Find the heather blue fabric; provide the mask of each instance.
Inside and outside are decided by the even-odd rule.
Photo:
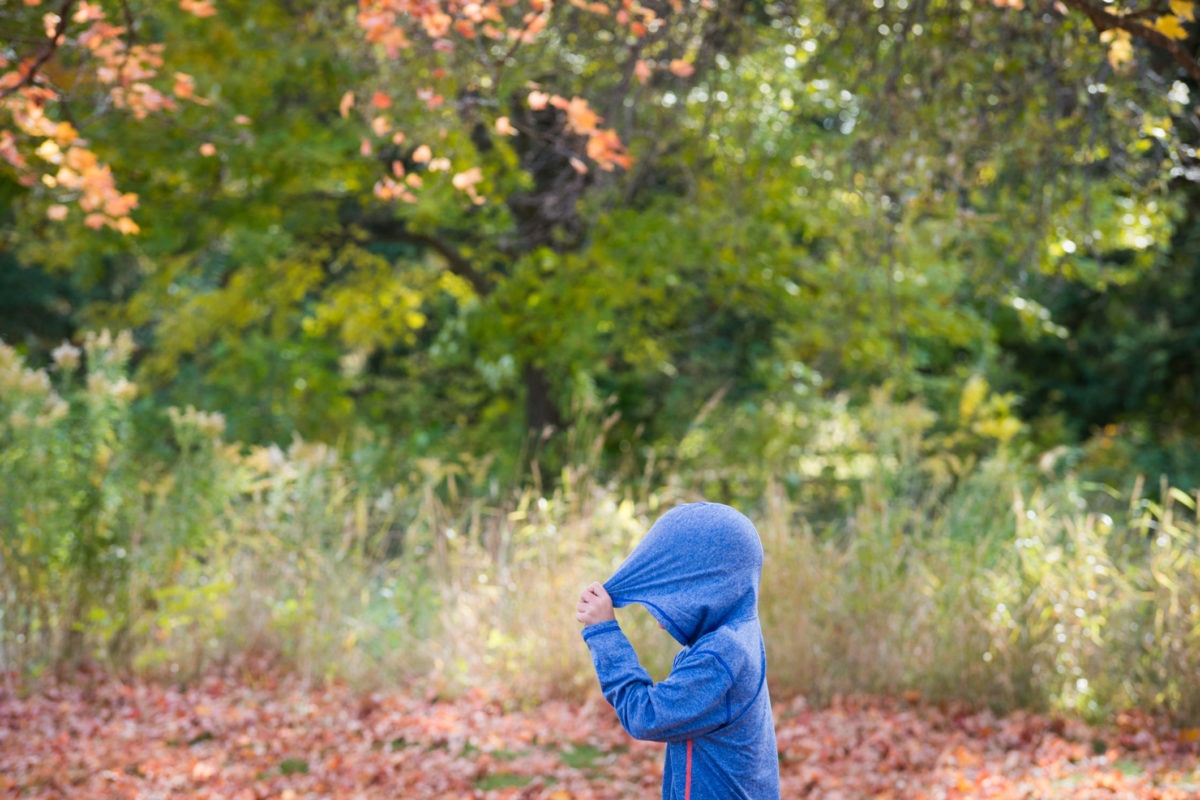
[[[605,697],[615,709],[624,728],[634,738],[667,742],[662,797],[667,800],[685,799],[687,741],[692,740],[691,800],[777,800],[780,795],[776,741],[766,676],[765,648],[756,609],[763,554],[760,539],[751,521],[732,507],[710,503],[695,503],[675,507],[660,518],[604,585],[617,608],[634,603],[642,604],[681,645],[668,678],[655,684],[615,620],[582,629]]]

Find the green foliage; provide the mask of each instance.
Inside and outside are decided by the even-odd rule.
[[[1112,349],[1093,321],[1072,319],[1070,295],[1145,284],[1145,294],[1114,300],[1104,319],[1119,322],[1156,292],[1148,275],[1181,205],[1163,182],[1182,169],[1186,84],[1162,87],[1142,71],[1114,75],[1085,20],[1056,12],[1042,20],[983,4],[922,4],[687,7],[644,41],[612,34],[613,20],[563,4],[537,40],[436,48],[416,20],[407,20],[412,46],[393,55],[370,46],[341,3],[309,0],[298,4],[231,2],[203,20],[171,9],[136,9],[147,34],[166,43],[164,71],[195,75],[195,94],[174,113],[131,122],[121,114],[90,117],[84,134],[139,200],[137,239],[73,226],[49,235],[40,200],[13,187],[3,257],[21,265],[23,305],[45,305],[45,286],[70,299],[64,325],[132,328],[143,346],[135,370],[145,406],[221,408],[233,438],[250,443],[286,442],[293,434],[335,443],[386,434],[411,457],[493,453],[498,476],[509,480],[528,455],[564,460],[566,444],[542,432],[586,423],[576,415],[599,404],[618,412],[610,464],[679,445],[712,400],[746,417],[783,402],[797,372],[818,395],[845,392],[856,405],[880,384],[929,408],[951,429],[965,379],[975,375],[998,388],[997,424],[1069,410],[1042,399],[1076,376],[1026,378],[1011,357],[1014,339],[1063,370],[1084,350],[1089,412],[1119,403],[1127,370],[1109,368],[1143,351],[1187,353],[1186,315],[1157,337],[1147,325]],[[627,170],[577,172],[565,155],[579,150],[553,109],[539,117],[528,100],[532,90],[586,99],[635,156]],[[1189,388],[1173,355],[1139,386],[1172,384],[1171,407]],[[1157,414],[1164,391],[1151,388],[1129,400],[1134,415]],[[414,192],[411,203],[378,191],[385,178]],[[47,342],[30,321],[9,335]],[[453,182],[477,168],[474,197]],[[1192,292],[1173,287],[1182,309]]]
[[[4,445],[0,465],[0,525],[4,584],[2,644],[7,662],[35,672],[52,663],[64,664],[90,657],[123,664],[131,651],[130,627],[139,614],[142,595],[173,579],[178,561],[203,548],[214,513],[213,501],[223,490],[212,458],[211,427],[220,420],[191,411],[176,418],[175,430],[182,453],[173,473],[163,478],[141,463],[131,445],[131,403],[138,389],[127,379],[127,364],[133,349],[131,336],[105,333],[87,337],[83,350],[64,344],[54,351],[54,374],[28,367],[14,349],[0,343],[0,370],[5,391],[0,413],[0,439]],[[179,516],[173,509],[185,503],[193,513]]]
[[[23,265],[64,275],[96,299],[72,316],[75,323],[92,329],[107,326],[137,329],[140,342],[153,344],[138,361],[137,381],[163,407],[173,404],[228,408],[230,429],[243,440],[286,439],[293,429],[330,431],[332,421],[344,418],[348,407],[337,361],[342,352],[302,332],[313,296],[359,248],[353,228],[344,220],[362,206],[353,193],[371,185],[370,164],[357,159],[356,133],[337,117],[338,99],[359,73],[341,32],[343,4],[315,0],[286,8],[276,3],[224,3],[216,16],[201,19],[141,9],[143,23],[168,42],[171,70],[196,76],[195,102],[183,102],[175,115],[148,118],[136,126],[114,115],[93,119],[88,134],[100,154],[122,178],[122,187],[139,195],[141,233],[134,239],[79,229],[48,237],[40,224],[15,229],[6,237]],[[240,414],[231,400],[250,384],[259,388],[264,402]]]
[[[1159,255],[1155,269],[1098,287],[1078,278],[1048,277],[1037,280],[1035,294],[1047,298],[1043,314],[1061,328],[1061,335],[1041,336],[1022,327],[1014,310],[999,316],[997,328],[1008,383],[1022,396],[1026,415],[1043,421],[1037,438],[1048,449],[1064,443],[1085,443],[1071,454],[1072,468],[1084,476],[1127,489],[1140,473],[1154,478],[1163,475],[1183,486],[1195,486],[1200,469],[1189,443],[1197,431],[1195,414],[1197,338],[1200,334],[1195,299],[1200,288],[1200,271],[1196,266],[1196,228],[1186,221],[1177,229],[1170,252]],[[1133,256],[1126,250],[1106,254],[1109,263],[1126,263]],[[1186,193],[1189,204],[1195,205],[1190,191]]]

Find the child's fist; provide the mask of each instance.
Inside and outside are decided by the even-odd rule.
[[[611,598],[601,584],[594,582],[584,590],[577,605],[576,612],[576,620],[586,626],[616,619]]]

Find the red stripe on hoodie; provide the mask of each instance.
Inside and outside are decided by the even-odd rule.
[[[690,794],[692,774],[692,760],[693,740],[689,739],[687,743],[686,769],[685,774],[685,791],[684,800],[690,800]]]

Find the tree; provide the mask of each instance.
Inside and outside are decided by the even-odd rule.
[[[196,101],[192,76],[175,72],[170,90],[164,89],[162,43],[144,40],[142,25],[128,2],[111,3],[80,0],[25,0],[8,4],[0,18],[8,44],[0,54],[0,154],[23,187],[36,190],[50,201],[45,213],[52,220],[63,221],[71,214],[67,203],[78,204],[88,228],[109,227],[129,235],[138,229],[130,214],[137,204],[137,195],[121,192],[109,166],[96,155],[78,126],[112,108],[135,120],[178,107],[179,102]],[[210,0],[185,0],[178,5],[183,12],[202,18],[215,13]]]
[[[864,4],[650,2],[361,3],[349,28],[340,1],[257,3],[229,0],[206,19],[130,5],[137,26],[166,43],[161,71],[190,76],[171,116],[99,116],[86,126],[95,150],[140,202],[137,237],[69,228],[48,238],[45,188],[27,187],[10,238],[24,263],[65,274],[100,298],[74,314],[82,325],[136,325],[144,346],[139,375],[164,395],[233,410],[252,386],[253,405],[229,416],[234,436],[331,435],[365,419],[397,429],[419,448],[434,442],[465,450],[570,422],[572,402],[615,394],[629,427],[672,436],[712,397],[735,401],[793,386],[790,376],[814,370],[834,386],[854,389],[893,378],[908,392],[947,396],[964,375],[992,364],[996,309],[1022,304],[1044,327],[1030,272],[1085,269],[1096,286],[1144,270],[1147,250],[1168,233],[1172,211],[1161,184],[1187,157],[1171,115],[1183,117],[1186,83],[1162,80],[1152,62],[1120,74],[1085,17],[1052,7],[1041,12],[944,2]],[[1140,241],[1133,258],[1118,262],[1105,254]],[[511,425],[523,399],[525,423]]]

